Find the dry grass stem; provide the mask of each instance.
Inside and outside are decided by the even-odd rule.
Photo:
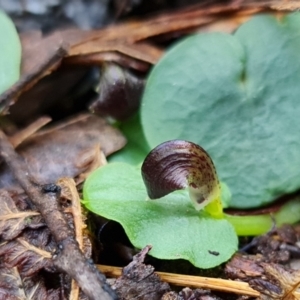
[[[259,297],[260,293],[249,286],[248,283],[215,278],[211,278],[205,277],[195,276],[176,274],[161,272],[156,272],[160,277],[164,281],[174,285],[186,287],[197,288],[205,288],[220,291],[227,292],[255,297]],[[98,265],[99,270],[104,273],[108,277],[117,277],[121,276],[122,268],[100,265]]]

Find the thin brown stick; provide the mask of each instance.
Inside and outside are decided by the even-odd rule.
[[[61,188],[64,195],[67,199],[71,200],[71,208],[70,212],[71,212],[73,216],[75,232],[75,236],[81,250],[83,250],[83,233],[82,235],[83,229],[87,226],[83,223],[82,218],[82,211],[81,207],[80,198],[77,191],[76,186],[74,179],[65,177],[66,178],[61,178],[57,183]]]
[[[30,175],[27,167],[23,159],[17,154],[5,135],[1,130],[0,133],[0,155],[9,167],[19,183],[43,217],[55,240],[58,246],[57,252],[53,256],[53,263],[58,269],[67,273],[71,278],[75,279],[78,284],[89,299],[100,299],[107,300],[118,299],[115,293],[106,282],[105,276],[98,271],[95,265],[94,265],[86,259],[80,250],[77,243],[74,238],[74,234],[63,215],[58,206],[58,199],[57,195],[53,193],[45,192],[40,185],[33,180]]]
[[[261,293],[251,288],[248,283],[244,282],[227,280],[223,279],[203,277],[199,276],[194,276],[161,272],[156,272],[160,277],[164,281],[174,285],[185,287],[198,288],[205,288],[218,291],[227,292],[248,296],[255,297],[260,297]],[[109,266],[103,265],[97,265],[98,269],[108,277],[116,278],[122,275],[122,268],[118,267]],[[293,294],[296,299],[300,299],[300,292],[294,291]]]
[[[164,281],[174,285],[195,288],[206,288],[219,291],[227,292],[255,297],[259,297],[260,293],[249,286],[248,283],[215,278],[210,278],[206,277],[185,275],[180,274],[176,274],[161,272],[156,272],[160,277]],[[117,277],[121,276],[122,272],[122,268],[102,265],[98,265],[99,270],[104,273],[108,277]]]
[[[75,232],[76,241],[78,242],[79,248],[83,252],[83,236],[82,232],[85,227],[85,225],[82,220],[82,213],[80,199],[76,187],[75,181],[71,178],[62,178],[56,183],[61,187],[63,196],[68,198],[67,199],[71,200],[71,208],[70,212],[72,213],[74,222]],[[71,290],[69,296],[69,300],[78,300],[80,290],[78,285],[74,279],[72,279],[71,286]]]

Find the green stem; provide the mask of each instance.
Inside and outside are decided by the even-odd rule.
[[[247,216],[243,216],[224,214],[224,218],[232,224],[238,236],[254,236],[263,234],[269,231],[272,227],[275,221],[276,226],[280,226],[284,224],[293,224],[300,220],[300,197],[295,198],[297,199],[288,202],[281,207],[279,211],[273,214],[251,215]]]

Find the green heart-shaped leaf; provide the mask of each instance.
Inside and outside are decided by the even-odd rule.
[[[120,223],[124,228],[131,242],[138,248],[142,248],[147,245],[152,245],[151,255],[163,259],[187,259],[196,266],[203,268],[210,268],[216,266],[229,259],[237,248],[237,237],[231,224],[227,220],[214,219],[194,209],[186,191],[177,191],[162,198],[154,201],[148,199],[146,190],[142,180],[140,168],[134,167],[124,163],[115,162],[100,168],[90,175],[84,185],[84,205],[90,210],[97,214]]]
[[[0,56],[0,94],[7,89],[17,81],[20,75],[21,51],[21,46],[19,38],[16,30],[13,23],[5,13],[0,10],[0,47],[1,51]]]
[[[142,123],[146,139],[152,148],[163,142],[172,139],[185,139],[200,145],[208,151],[216,166],[220,179],[228,185],[232,193],[231,207],[250,208],[269,203],[283,194],[292,192],[300,188],[300,101],[300,30],[300,14],[296,13],[277,19],[272,16],[258,16],[241,26],[234,35],[219,33],[211,33],[192,36],[179,43],[168,52],[154,68],[148,80],[141,108]]]

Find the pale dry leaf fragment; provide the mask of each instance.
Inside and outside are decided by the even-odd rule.
[[[18,236],[21,232],[33,222],[37,224],[38,220],[37,219],[33,220],[34,217],[41,215],[35,211],[20,211],[17,207],[13,200],[10,196],[8,192],[4,190],[0,190],[0,237],[4,240],[11,240]]]
[[[284,11],[295,11],[300,9],[300,2],[297,0],[281,0],[277,1],[271,1],[271,3],[270,8],[275,10]]]
[[[124,67],[131,68],[137,70],[141,72],[145,72],[148,71],[150,66],[149,63],[142,62],[117,52],[99,52],[101,53],[96,53],[88,55],[82,55],[67,57],[64,61],[65,64],[76,65],[80,65],[84,66],[85,65],[89,66],[90,65],[94,65],[98,66],[105,62],[113,62],[118,64]]]
[[[270,263],[261,263],[262,266],[266,275],[266,278],[256,279],[251,280],[249,283],[251,287],[261,292],[261,296],[257,299],[264,300],[295,300],[299,299],[299,293],[296,291],[300,283],[300,271],[287,270],[282,266],[278,264]]]
[[[163,50],[157,47],[145,42],[133,44],[128,45],[128,44],[112,42],[108,42],[103,44],[99,43],[86,48],[79,50],[82,52],[76,52],[72,53],[72,56],[68,57],[63,61],[66,63],[73,64],[100,65],[104,62],[108,62],[108,61],[117,63],[127,68],[131,68],[140,71],[148,71],[151,65],[156,63],[163,54]]]
[[[101,149],[99,144],[96,145],[82,154],[80,164],[77,164],[78,167],[83,167],[84,165],[87,169],[76,178],[76,183],[77,185],[83,182],[93,171],[107,163],[106,157]]]
[[[248,8],[250,9],[245,9],[240,11],[235,14],[231,15],[226,15],[222,17],[219,18],[213,22],[210,23],[199,28],[198,33],[205,32],[219,32],[232,33],[242,24],[249,20],[255,13],[259,12],[259,8]]]

